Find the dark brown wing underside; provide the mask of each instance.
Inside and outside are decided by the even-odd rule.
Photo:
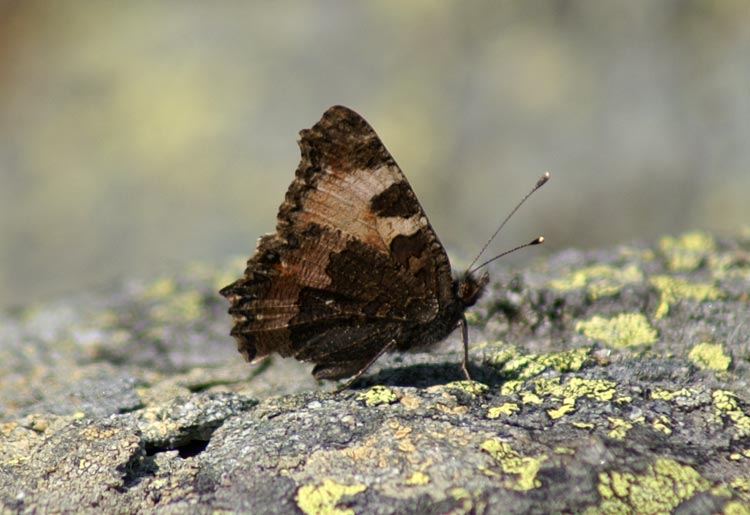
[[[301,162],[279,211],[276,233],[262,237],[255,252],[248,262],[244,277],[220,291],[231,301],[230,312],[236,321],[232,333],[246,358],[251,359],[275,352],[318,364],[315,376],[328,377],[349,375],[391,341],[402,337],[405,323],[426,323],[438,316],[439,308],[452,300],[451,271],[447,256],[406,179],[375,133],[361,117],[349,109],[338,106],[329,109],[315,126],[300,133]]]

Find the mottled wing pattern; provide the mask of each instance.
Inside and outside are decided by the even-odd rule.
[[[401,341],[406,323],[426,323],[438,316],[440,308],[452,298],[450,261],[405,177],[372,128],[358,114],[343,106],[331,107],[316,125],[300,133],[301,162],[279,211],[276,233],[262,237],[243,277],[220,292],[230,300],[234,322],[232,334],[237,340],[239,349],[249,361],[275,352],[318,364],[314,371],[315,377],[340,378],[356,372],[391,341]]]

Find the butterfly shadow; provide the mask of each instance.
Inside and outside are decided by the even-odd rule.
[[[466,378],[459,364],[453,363],[423,363],[385,367],[373,374],[366,375],[354,382],[350,388],[354,390],[365,389],[376,385],[396,387],[406,387],[427,388],[433,386],[443,385],[451,382],[465,380]],[[485,365],[472,365],[468,366],[473,380],[492,386],[499,385],[504,381],[497,375],[497,370]]]

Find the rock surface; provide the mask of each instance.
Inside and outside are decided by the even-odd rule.
[[[90,294],[0,314],[0,513],[99,513],[408,514],[437,513],[518,514],[577,513],[592,514],[750,514],[750,365],[750,241],[746,238],[725,239],[697,232],[660,240],[653,246],[627,246],[592,252],[564,251],[519,273],[494,269],[492,290],[472,313],[473,384],[461,380],[459,334],[430,353],[386,356],[350,390],[332,395],[330,384],[316,385],[306,365],[276,358],[254,366],[243,363],[227,333],[230,323],[217,289],[239,274],[240,266],[227,276],[196,265],[177,277],[132,284],[106,294]]]

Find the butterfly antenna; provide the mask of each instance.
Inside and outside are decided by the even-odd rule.
[[[491,243],[500,232],[509,220],[524,203],[527,199],[545,184],[550,178],[549,172],[545,172],[538,180],[534,186],[521,200],[506,217],[488,240],[474,259],[468,268],[470,274],[499,258],[526,247],[540,244],[544,241],[544,237],[537,238],[531,242],[524,244],[502,253],[483,263],[478,266],[474,267],[474,265],[485,251]]]

